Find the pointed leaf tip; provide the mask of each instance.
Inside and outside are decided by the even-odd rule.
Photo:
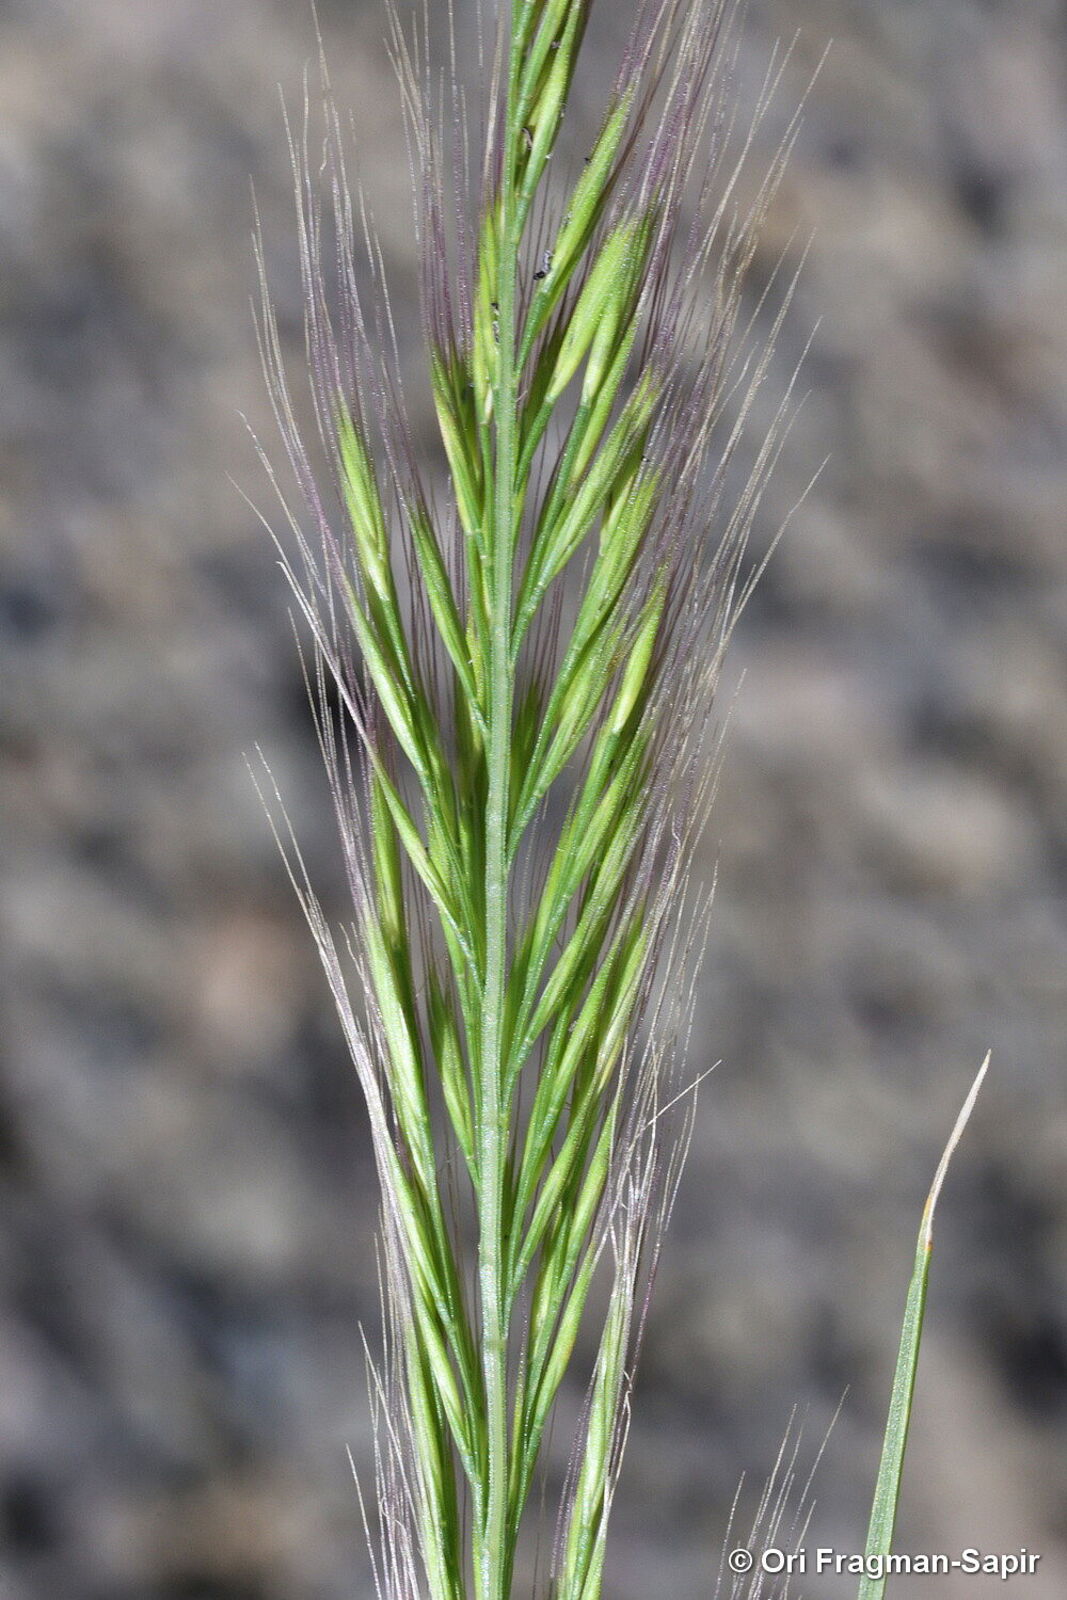
[[[922,1240],[928,1252],[932,1246],[932,1227],[935,1208],[953,1155],[967,1126],[991,1060],[991,1051],[987,1051],[958,1116],[951,1134],[942,1153],[924,1209]]]
[[[866,1546],[870,1570],[861,1579],[857,1600],[883,1600],[887,1578],[886,1561],[891,1552],[921,1343],[932,1246],[933,1215],[951,1158],[964,1132],[989,1065],[991,1052],[987,1053],[964,1102],[940,1159],[924,1209],[919,1232],[914,1268],[908,1292],[878,1476],[874,1494]]]

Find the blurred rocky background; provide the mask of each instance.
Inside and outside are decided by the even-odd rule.
[[[757,1487],[797,1406],[805,1470],[844,1396],[817,1475],[812,1544],[861,1544],[918,1212],[942,1141],[985,1048],[995,1066],[944,1199],[899,1546],[1039,1550],[1039,1575],[1015,1584],[1031,1600],[1067,1594],[1067,173],[1067,18],[1060,0],[751,0],[738,92],[753,95],[774,40],[801,32],[763,138],[770,146],[832,37],[757,269],[815,239],[778,356],[779,389],[818,319],[801,410],[760,522],[762,544],[828,458],[747,612],[729,682],[743,674],[706,869],[720,864],[717,909],[694,1037],[694,1072],[715,1060],[649,1326],[607,1592],[618,1600],[709,1598],[738,1476]],[[285,341],[297,353],[301,307],[279,86],[296,109],[315,36],[304,0],[5,0],[0,6],[0,600],[4,1019],[0,1087],[0,1593],[4,1600],[354,1600],[370,1590],[346,1449],[365,1470],[371,1451],[359,1327],[376,1322],[374,1185],[357,1088],[245,766],[257,744],[271,762],[331,911],[342,914],[339,867],[282,588],[269,545],[236,486],[268,502],[241,414],[270,434],[249,309],[254,184]],[[319,0],[335,91],[354,119],[360,167],[402,306],[415,287],[407,175],[380,0]],[[589,126],[630,6],[619,0],[590,41]],[[898,1582],[916,1600],[1002,1593],[990,1580]],[[399,322],[423,425],[414,317]],[[808,1595],[853,1594],[855,1585],[807,1581]]]

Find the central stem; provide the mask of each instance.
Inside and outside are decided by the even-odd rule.
[[[511,649],[516,457],[516,285],[520,239],[514,186],[515,142],[511,111],[514,93],[514,62],[508,84],[500,199],[497,368],[494,401],[495,463],[490,536],[491,636],[485,874],[486,960],[481,1047],[479,1185],[479,1268],[487,1438],[483,1539],[476,1565],[479,1600],[506,1600],[511,1562],[508,1499],[510,1469],[508,1423],[508,1319],[505,1294],[504,1184],[509,1137],[504,1034],[508,927],[508,825],[514,678]]]

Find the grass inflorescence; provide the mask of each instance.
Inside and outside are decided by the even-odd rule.
[[[691,862],[713,789],[714,700],[725,644],[752,579],[743,557],[762,487],[784,435],[786,396],[742,471],[740,443],[792,285],[765,271],[763,297],[743,311],[742,289],[794,130],[761,175],[748,172],[753,128],[767,109],[781,63],[742,115],[730,90],[739,36],[734,0],[641,0],[591,147],[566,175],[561,136],[592,0],[516,0],[481,46],[485,102],[472,111],[458,80],[452,7],[442,30],[454,64],[441,89],[428,10],[392,17],[391,42],[406,111],[416,210],[427,377],[446,471],[432,479],[418,456],[399,385],[400,352],[372,222],[346,181],[341,120],[328,95],[320,135],[308,114],[294,131],[309,393],[294,396],[266,290],[260,337],[295,494],[280,551],[310,643],[306,672],[337,816],[355,917],[339,941],[321,912],[292,839],[288,856],[366,1096],[381,1190],[386,1348],[372,1379],[379,1428],[377,1579],[382,1596],[506,1600],[557,1397],[597,1308],[584,1405],[560,1494],[548,1584],[556,1600],[596,1600],[648,1287],[684,1150],[689,1105],[677,1081],[705,900],[687,893]]]

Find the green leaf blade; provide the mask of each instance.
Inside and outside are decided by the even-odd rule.
[[[951,1159],[965,1129],[991,1060],[987,1054],[971,1087],[942,1156],[923,1211],[913,1271],[907,1294],[902,1331],[865,1551],[872,1570],[882,1566],[891,1552],[910,1422],[924,1318],[932,1250],[934,1211]],[[862,1577],[856,1600],[882,1600],[886,1586],[886,1574]]]

